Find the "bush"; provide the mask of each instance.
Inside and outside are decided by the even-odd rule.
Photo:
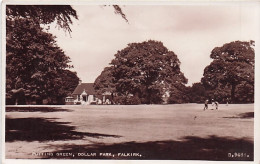
[[[76,102],[76,105],[81,105],[81,102]]]
[[[134,96],[116,96],[114,99],[114,100],[116,104],[127,105],[136,105],[141,104],[141,102],[139,98],[140,97]]]
[[[97,103],[95,102],[91,102],[90,105],[97,105]]]
[[[140,99],[136,96],[130,96],[132,97],[128,97],[126,102],[128,106],[129,105],[136,105],[141,104],[141,103]]]

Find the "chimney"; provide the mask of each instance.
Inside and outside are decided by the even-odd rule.
[[[77,85],[81,85],[82,81],[83,80],[79,80],[79,84]]]

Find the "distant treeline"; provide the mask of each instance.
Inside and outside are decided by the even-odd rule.
[[[170,104],[175,103],[201,103],[208,99],[213,99],[223,103],[254,103],[254,41],[245,42],[241,41],[235,41],[213,49],[210,56],[213,60],[204,70],[203,76],[200,82],[194,84],[190,87],[186,86],[188,80],[180,70],[180,62],[177,56],[174,52],[169,50],[159,41],[150,40],[140,43],[131,43],[125,48],[117,52],[109,67],[106,67],[97,78],[94,84],[97,94],[101,95],[105,93],[110,93],[114,104],[159,104],[166,103]],[[68,70],[74,66],[70,65],[70,59],[57,44],[53,35],[47,32],[43,25],[47,25],[56,21],[58,26],[66,31],[71,32],[70,25],[72,22],[72,17],[78,19],[76,12],[70,5],[6,5],[6,104],[64,104],[64,99],[71,94],[79,83],[79,79],[76,73]],[[124,14],[119,12],[125,20]]]
[[[239,41],[235,41],[213,49],[210,56],[213,60],[204,70],[203,76],[201,82],[195,83],[190,87],[184,86],[188,81],[180,69],[180,62],[175,53],[164,47],[162,42],[150,40],[140,43],[131,43],[124,49],[115,54],[115,59],[111,60],[110,67],[105,68],[99,77],[95,80],[95,89],[101,94],[108,91],[114,95],[113,103],[118,104],[160,104],[165,103],[169,104],[180,103],[202,103],[207,99],[218,101],[220,103],[254,103],[254,41],[245,42]]]

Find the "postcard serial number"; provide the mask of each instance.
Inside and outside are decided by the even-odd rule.
[[[240,153],[242,152],[238,153],[240,152],[236,152],[232,153],[228,153],[228,157],[231,158],[249,158],[250,156],[250,155],[246,153]]]

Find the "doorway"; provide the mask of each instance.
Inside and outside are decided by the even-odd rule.
[[[88,101],[87,100],[87,95],[83,95],[85,96],[82,96],[84,102]]]

